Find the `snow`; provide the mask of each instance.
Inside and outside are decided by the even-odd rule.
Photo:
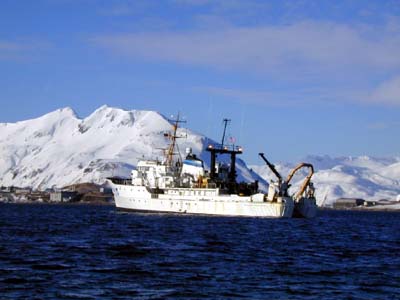
[[[38,118],[14,123],[0,123],[0,185],[40,188],[60,187],[80,182],[88,182],[103,183],[107,176],[129,176],[131,169],[135,167],[140,158],[162,158],[162,148],[167,148],[168,142],[163,133],[171,130],[171,125],[165,117],[155,111],[132,110],[128,111],[103,105],[87,117],[82,119],[69,107],[56,110]],[[313,163],[316,172],[313,177],[318,205],[330,206],[336,198],[345,197],[363,198],[367,200],[377,200],[382,199],[395,200],[400,194],[400,157],[376,158],[367,156],[351,157],[336,157],[314,155],[305,157],[303,161]],[[179,139],[179,151],[184,156],[185,148],[189,147],[209,165],[209,153],[204,150],[210,141],[207,137],[186,128],[179,128],[178,134],[187,138]],[[260,158],[260,165],[248,167],[243,160],[237,159],[237,168],[238,180],[250,181],[259,180],[260,189],[266,190],[267,185],[265,180],[276,179]],[[276,168],[285,177],[296,164],[290,163],[277,163]],[[308,170],[302,169],[293,179],[293,185],[290,191],[294,193]],[[229,156],[222,156],[223,160],[229,162]]]
[[[400,191],[400,158],[396,157],[390,158],[377,158],[365,156],[353,157],[341,157],[335,158],[326,156],[308,156],[302,161],[314,164],[315,173],[312,180],[316,188],[316,193],[317,203],[321,206],[330,206],[336,199],[344,197],[349,198],[362,198],[366,200],[378,200],[382,199],[395,200]],[[267,180],[274,179],[274,176],[269,170],[267,166],[249,166],[254,170],[262,177]],[[285,178],[295,164],[285,163],[279,163],[275,165]],[[295,191],[307,173],[303,172],[294,178],[292,190]]]

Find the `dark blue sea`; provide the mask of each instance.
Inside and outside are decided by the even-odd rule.
[[[383,212],[322,211],[316,219],[275,219],[132,213],[118,212],[113,206],[91,205],[0,204],[0,299],[400,299],[400,214]]]

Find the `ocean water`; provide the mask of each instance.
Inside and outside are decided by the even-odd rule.
[[[400,213],[322,211],[316,219],[274,219],[131,213],[119,212],[112,206],[76,205],[0,204],[0,299],[400,299]]]

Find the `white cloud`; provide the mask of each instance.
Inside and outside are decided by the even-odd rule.
[[[21,39],[17,40],[0,40],[0,60],[18,59],[30,57],[35,54],[45,49],[48,49],[52,45],[49,43],[44,41],[28,39]]]
[[[128,5],[119,5],[117,6],[112,7],[105,9],[103,9],[99,10],[100,14],[104,15],[113,16],[123,16],[130,15],[133,13],[133,9]]]
[[[20,49],[22,47],[18,44],[13,42],[5,41],[1,41],[0,39],[0,52],[3,51],[15,51]]]
[[[141,0],[124,0],[122,1],[107,1],[103,3],[102,7],[97,10],[100,15],[110,16],[115,17],[126,17],[126,16],[142,14],[151,9],[156,4],[151,1]]]
[[[370,97],[370,101],[373,102],[392,105],[400,105],[400,76],[396,76],[396,77],[390,79],[382,83],[372,92]]]
[[[174,0],[171,2],[178,4],[184,5],[199,6],[210,4],[211,4],[215,1],[209,0]]]
[[[280,90],[252,90],[237,88],[211,87],[204,86],[192,88],[194,90],[200,92],[204,92],[210,95],[218,96],[218,99],[224,98],[232,101],[236,101],[245,104],[264,104],[276,106],[286,106],[301,105],[305,103],[311,103],[315,102],[315,98],[309,96],[310,94],[314,94],[316,91],[304,89],[296,89],[288,91]],[[318,95],[322,95],[324,91],[318,91]]]
[[[369,124],[367,127],[368,129],[377,130],[383,130],[387,129],[396,128],[400,127],[400,122],[394,122],[380,121],[382,122],[377,122]]]
[[[301,22],[295,24],[283,26],[269,26],[249,28],[230,27],[219,30],[211,30],[180,32],[148,32],[129,34],[105,35],[92,38],[95,43],[119,53],[136,58],[143,58],[153,61],[167,61],[180,64],[198,65],[215,68],[244,69],[251,71],[273,73],[284,70],[298,73],[351,70],[355,71],[370,68],[394,69],[400,67],[400,35],[389,32],[371,32],[371,28],[355,27],[328,22]]]
[[[14,42],[5,40],[0,40],[0,60],[5,60],[14,59],[18,57],[23,50],[24,46],[19,43]]]
[[[365,25],[347,25],[330,22],[300,22],[288,25],[253,27],[240,27],[226,26],[213,30],[209,28],[200,30],[183,31],[145,32],[127,34],[101,35],[92,38],[90,42],[107,49],[118,55],[123,55],[134,60],[147,60],[151,62],[167,62],[184,65],[198,66],[209,69],[221,69],[242,74],[256,74],[260,77],[266,76],[275,81],[280,82],[281,90],[272,90],[250,91],[242,88],[234,89],[223,87],[211,87],[203,88],[204,92],[243,102],[269,103],[289,105],[296,103],[370,103],[386,105],[400,105],[400,77],[395,77],[377,87],[370,85],[379,77],[400,72],[400,31],[396,30],[396,18],[378,28]]]

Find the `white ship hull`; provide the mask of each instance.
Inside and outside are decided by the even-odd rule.
[[[300,200],[295,202],[293,215],[294,217],[305,218],[313,218],[317,215],[318,207],[316,204],[316,199],[314,198],[301,198]]]
[[[261,197],[253,196],[242,197],[237,195],[218,195],[218,189],[192,189],[178,188],[166,190],[165,194],[152,194],[144,186],[122,185],[112,183],[115,202],[117,208],[139,211],[169,212],[178,213],[200,214],[230,216],[274,217],[272,218],[288,217],[292,217],[294,206],[293,200],[288,197],[283,197],[274,202],[260,201]]]
[[[224,132],[221,144],[209,144],[206,150],[210,153],[210,170],[205,170],[203,160],[194,155],[191,148],[186,148],[186,158],[174,160],[174,155],[179,153],[176,142],[178,137],[177,130],[180,122],[179,115],[172,125],[173,133],[164,133],[171,141],[168,148],[164,150],[165,157],[162,161],[156,160],[139,160],[135,169],[132,170],[130,178],[113,177],[108,179],[113,191],[116,207],[122,209],[141,211],[166,212],[228,216],[268,217],[277,218],[298,216],[303,217],[313,217],[316,213],[315,199],[311,201],[315,190],[310,180],[313,173],[313,165],[306,163],[302,163],[292,170],[285,182],[273,165],[260,152],[260,155],[278,178],[278,183],[271,182],[267,194],[259,193],[257,180],[250,183],[236,181],[236,155],[243,153],[242,147],[224,144],[225,130],[229,119],[224,119],[225,125]],[[303,167],[307,167],[311,170],[295,197],[290,197],[288,191],[290,181],[296,172]],[[217,155],[230,155],[230,165],[217,161]],[[303,195],[309,198],[294,202]]]

